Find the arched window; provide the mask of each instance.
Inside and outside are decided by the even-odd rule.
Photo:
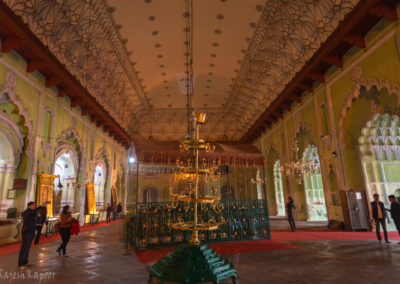
[[[284,195],[283,190],[282,173],[280,170],[280,162],[281,161],[277,160],[274,165],[274,179],[275,193],[277,205],[277,215],[280,216],[285,216],[285,210]]]
[[[304,185],[306,196],[308,211],[308,221],[327,221],[327,213],[326,208],[324,191],[321,172],[319,158],[316,147],[312,145],[308,145],[305,150],[303,154],[303,162],[310,165],[304,175]]]
[[[48,109],[45,113],[43,128],[43,141],[47,143],[50,143],[51,134],[52,120],[52,115],[50,111]]]

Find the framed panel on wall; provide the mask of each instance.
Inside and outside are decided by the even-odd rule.
[[[7,198],[8,199],[16,199],[16,189],[8,189]]]

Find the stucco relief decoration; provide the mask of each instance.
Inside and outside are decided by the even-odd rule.
[[[103,147],[99,149],[95,157],[95,161],[103,160],[103,156],[104,156],[107,162],[108,166],[110,166],[110,160],[111,162],[110,156],[105,147],[103,145]],[[106,170],[108,170],[107,167]]]
[[[60,1],[54,0],[11,0],[6,1],[13,11],[22,18],[32,31],[85,87],[122,127],[133,133],[137,133],[146,138],[151,136],[158,140],[182,139],[187,131],[185,109],[153,109],[144,92],[126,48],[126,40],[122,39],[119,33],[120,26],[114,25],[113,14],[116,10],[108,6],[105,0]],[[234,80],[226,103],[220,108],[205,108],[209,121],[202,131],[206,140],[221,140],[224,136],[229,140],[238,140],[248,129],[264,110],[268,107],[287,84],[335,29],[341,21],[360,0],[268,0],[247,51]]]
[[[28,157],[32,157],[33,153],[32,148],[33,150],[33,142],[34,140],[32,136],[34,135],[33,128],[33,123],[28,112],[19,96],[15,91],[16,83],[16,74],[11,71],[7,71],[5,78],[5,84],[1,87],[0,91],[1,97],[2,95],[2,100],[10,101],[18,107],[19,113],[21,115],[25,118],[25,125],[28,129],[29,136],[26,138],[29,140],[27,148],[25,152]]]
[[[230,125],[231,133],[235,127],[241,134],[250,127],[252,123],[277,96],[320,46],[336,28],[338,24],[352,9],[359,1],[355,0],[328,0],[314,1],[304,0],[300,1],[288,0],[268,0],[256,31],[231,92],[226,113],[230,113],[236,122]]]
[[[56,157],[57,152],[63,147],[64,141],[69,140],[67,139],[72,138],[74,139],[78,142],[80,155],[81,155],[80,164],[80,168],[83,168],[83,166],[85,159],[85,153],[82,141],[78,133],[75,128],[69,128],[62,131],[62,133],[57,137],[56,142],[57,140],[57,146],[55,150],[55,154],[54,157]]]
[[[11,0],[6,2],[15,13],[20,16],[33,32],[67,68],[96,99],[124,128],[128,128],[127,122],[131,120],[131,113],[139,114],[149,106],[126,51],[125,47],[112,18],[112,9],[108,7],[105,1],[99,0],[65,1],[51,0]]]
[[[344,123],[348,111],[351,107],[354,101],[359,98],[360,94],[361,87],[363,87],[368,91],[375,87],[379,91],[386,89],[389,95],[396,95],[398,98],[398,102],[400,105],[400,86],[394,83],[390,82],[386,79],[381,78],[381,79],[369,77],[364,77],[362,68],[358,65],[354,67],[352,75],[353,83],[353,87],[349,92],[346,100],[342,107],[341,111],[339,115],[338,126],[339,146],[341,150],[345,148],[343,128],[344,130]],[[378,112],[381,112],[376,105],[371,108]]]

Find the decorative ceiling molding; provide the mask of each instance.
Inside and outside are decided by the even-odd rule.
[[[238,131],[243,135],[259,116],[274,100],[296,74],[306,63],[337,27],[339,23],[352,10],[359,0],[339,0],[335,1],[329,0],[313,1],[303,0],[299,1],[289,0],[268,0],[259,23],[231,92],[227,107],[225,112],[235,119]]]
[[[7,4],[29,27],[32,31],[82,84],[97,101],[114,119],[119,125],[130,133],[163,141],[181,139],[187,134],[187,114],[182,102],[186,101],[183,95],[179,93],[180,79],[184,66],[180,60],[184,58],[183,46],[185,34],[184,17],[178,7],[161,2],[141,1],[134,4],[101,0],[62,1],[52,0],[7,0]],[[290,95],[262,121],[260,117],[274,105],[279,96],[309,62],[338,27],[340,23],[356,6],[361,0],[266,0],[263,6],[255,0],[246,2],[247,7],[240,1],[207,1],[199,2],[198,11],[206,21],[199,24],[199,32],[204,38],[193,45],[203,51],[207,49],[207,58],[199,56],[194,68],[199,72],[196,84],[195,108],[207,112],[207,123],[201,131],[206,139],[217,141],[225,140],[236,141],[244,137],[251,140],[255,133],[277,119],[290,105],[293,100],[299,101],[301,93],[305,91],[312,92],[314,79],[322,83],[325,79],[322,71],[308,74],[310,78],[297,84],[296,93]],[[361,34],[347,34],[343,40],[349,45],[366,46]],[[326,65],[343,66],[340,56],[330,55],[324,58]],[[129,6],[137,9],[135,17],[118,12]],[[238,33],[240,27],[243,39],[230,42],[232,30]],[[26,70],[34,70],[41,62],[30,61]],[[386,10],[375,7],[371,14],[387,14]],[[180,12],[179,17],[173,17],[175,21],[171,21],[168,11]],[[246,27],[233,25],[246,16]],[[215,22],[208,29],[203,28],[212,18]],[[57,78],[48,78],[48,84],[56,83]],[[231,51],[235,45],[240,46],[237,51]],[[68,90],[60,90],[60,94],[68,94]],[[180,31],[172,36],[172,29]],[[136,61],[130,61],[131,53]],[[110,7],[107,3],[114,4],[116,8]],[[123,20],[124,26],[118,25]]]
[[[28,25],[30,29],[57,58],[80,82],[112,116],[123,128],[128,129],[128,123],[132,118],[133,108],[137,115],[151,108],[141,87],[124,45],[125,41],[121,39],[118,30],[111,15],[113,11],[104,0],[61,1],[53,0],[8,0],[6,4]]]

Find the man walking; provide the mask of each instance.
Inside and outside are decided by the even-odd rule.
[[[47,219],[47,205],[46,207],[47,202],[46,202],[41,205],[42,206],[37,207],[36,212],[36,235],[34,245],[35,243],[35,245],[39,243],[39,241],[43,227]]]
[[[31,245],[35,235],[35,227],[36,229],[35,218],[36,212],[35,210],[36,206],[34,202],[29,202],[27,206],[28,208],[22,213],[23,221],[22,232],[21,230],[22,238],[21,245],[19,253],[18,261],[18,265],[19,269],[23,270],[32,265],[28,260],[29,252]]]
[[[111,213],[113,210],[113,209],[110,205],[110,203],[107,203],[107,207],[106,210],[107,214],[106,217],[106,221],[109,222],[111,221]]]
[[[391,212],[391,216],[398,231],[398,232],[400,236],[400,203],[396,201],[396,199],[394,195],[391,195],[388,197],[391,203],[391,209],[387,211],[389,211]],[[399,243],[400,245],[400,242]]]
[[[384,232],[385,242],[387,243],[391,243],[388,239],[388,234],[387,232],[385,218],[387,217],[386,210],[384,206],[384,203],[379,201],[379,194],[374,194],[374,201],[370,202],[369,210],[370,212],[371,223],[375,222],[376,229],[376,233],[378,241],[381,242],[380,227],[381,224]]]
[[[121,202],[120,202],[117,207],[117,219],[120,219],[121,217],[122,207]]]

